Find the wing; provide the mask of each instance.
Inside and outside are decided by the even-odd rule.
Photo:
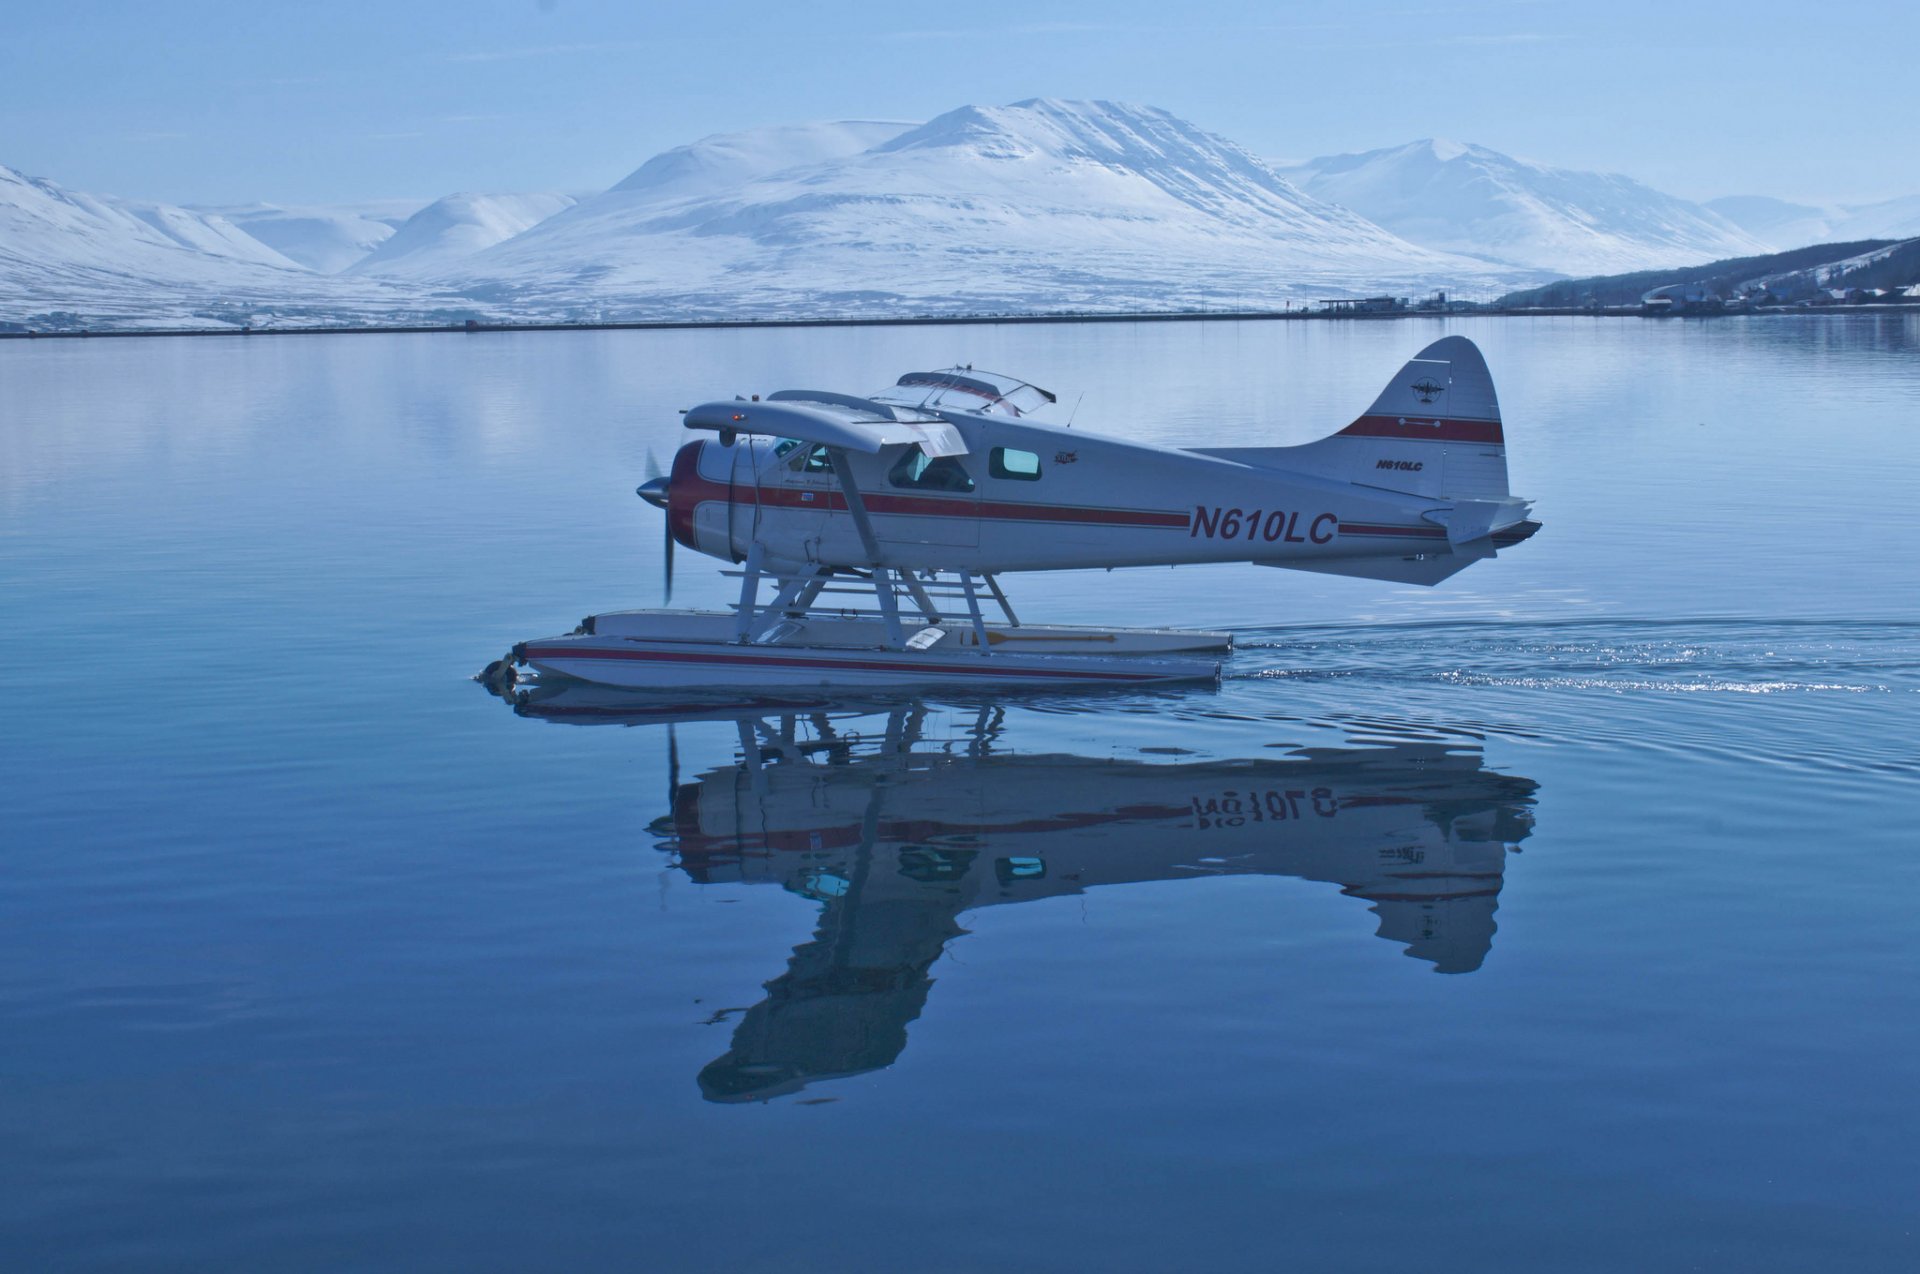
[[[736,400],[704,403],[685,412],[685,427],[692,429],[747,433],[787,438],[871,454],[891,445],[918,444],[927,455],[937,457],[965,454],[968,448],[960,430],[940,418],[865,399],[821,391],[789,390],[772,394],[765,402]]]

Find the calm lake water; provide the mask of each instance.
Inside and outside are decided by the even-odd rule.
[[[6,797],[0,879],[0,1266],[10,1270],[1806,1270],[1920,1266],[1920,836],[1920,316],[1657,322],[1578,319],[0,342],[0,557]],[[1351,420],[1404,358],[1447,331],[1481,342],[1503,399],[1514,491],[1538,499],[1539,536],[1431,591],[1244,567],[1008,578],[1023,618],[1232,626],[1242,645],[1220,690],[1128,697],[951,700],[661,721],[612,695],[562,694],[513,709],[466,679],[511,643],[658,597],[659,519],[631,490],[681,440],[676,407],[793,385],[872,390],[906,370],[972,361],[1046,384],[1082,426],[1178,445],[1304,442]],[[722,603],[716,564],[682,553],[678,602]]]

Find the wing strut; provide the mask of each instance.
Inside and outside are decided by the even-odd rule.
[[[879,548],[865,507],[863,498],[853,475],[849,461],[843,448],[830,446],[826,449],[828,457],[848,503],[849,511],[872,567],[879,568],[883,565]]]
[[[849,511],[873,570],[873,584],[886,628],[889,646],[896,651],[904,648],[905,638],[899,616],[893,572],[885,565],[857,483],[853,475],[850,463],[843,448],[828,446],[827,453],[847,501]]]

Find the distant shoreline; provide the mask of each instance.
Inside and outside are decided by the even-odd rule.
[[[1274,311],[1159,311],[1120,313],[744,319],[674,319],[580,322],[465,322],[450,324],[335,325],[238,328],[95,329],[0,331],[0,340],[103,339],[214,336],[358,335],[440,333],[466,334],[565,331],[750,329],[1253,321],[1377,322],[1415,319],[1571,317],[1655,319],[1711,319],[1775,315],[1841,316],[1862,313],[1920,313],[1920,304],[1867,304],[1809,307],[1771,306],[1719,313],[1648,315],[1638,307],[1435,310],[1412,309],[1374,312]]]

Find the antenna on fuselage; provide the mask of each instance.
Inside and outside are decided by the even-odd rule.
[[[1077,398],[1074,407],[1070,413],[1067,421],[1065,427],[1070,429],[1080,404],[1084,398],[1084,389]]]

